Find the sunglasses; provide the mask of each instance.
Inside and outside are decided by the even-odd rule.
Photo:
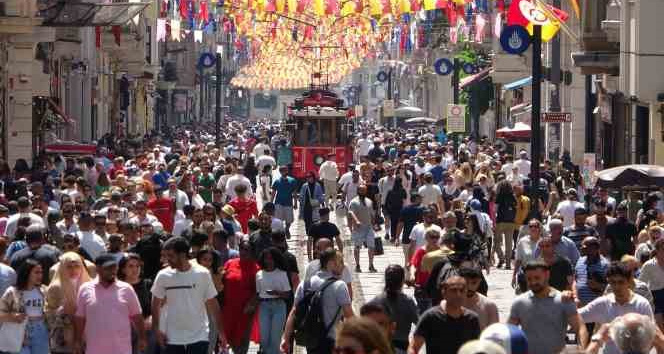
[[[539,228],[539,225],[529,225],[529,228]]]

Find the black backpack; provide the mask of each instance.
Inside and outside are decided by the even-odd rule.
[[[329,331],[335,322],[341,310],[340,306],[331,322],[326,324],[323,317],[323,292],[338,279],[334,278],[328,278],[322,285],[319,290],[314,291],[310,289],[310,280],[305,281],[304,286],[304,297],[297,305],[295,313],[295,340],[298,345],[311,349],[315,349],[322,342],[321,338],[326,338]]]

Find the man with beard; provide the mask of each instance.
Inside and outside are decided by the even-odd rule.
[[[369,267],[369,271],[373,273],[377,272],[373,264],[373,260],[375,243],[375,234],[372,225],[374,214],[373,203],[367,196],[368,188],[364,184],[359,186],[357,191],[358,196],[351,200],[348,210],[348,216],[352,231],[351,238],[355,247],[354,250],[354,255],[356,267],[355,272],[362,272],[359,261],[361,248],[364,243],[368,247]]]
[[[151,291],[153,295],[152,302],[152,327],[157,339],[158,344],[166,349],[166,353],[205,354],[208,350],[209,326],[208,313],[215,318],[218,326],[218,333],[222,348],[226,347],[226,339],[223,328],[223,318],[216,297],[218,293],[208,270],[198,265],[193,265],[189,262],[188,255],[191,245],[182,237],[173,237],[164,243],[162,251],[164,256],[168,262],[169,267],[163,269],[158,273]],[[165,323],[160,323],[162,306],[168,298],[168,314]]]
[[[566,341],[567,325],[571,326],[579,339],[579,343],[587,343],[588,334],[585,326],[582,325],[582,321],[573,302],[565,302],[560,292],[550,287],[548,282],[550,275],[549,265],[541,261],[531,261],[524,267],[528,287],[530,290],[518,296],[513,302],[510,310],[509,323],[515,325],[521,326],[528,339],[529,352],[541,354],[559,354],[565,347]]]
[[[469,267],[464,267],[459,270],[459,275],[465,279],[467,284],[467,295],[462,306],[478,314],[479,318],[480,329],[483,330],[491,324],[499,322],[499,318],[497,306],[492,300],[478,292],[479,287],[482,280],[482,275],[481,270]]]

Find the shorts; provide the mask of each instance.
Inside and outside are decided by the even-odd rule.
[[[364,244],[366,244],[367,248],[371,249],[375,249],[375,233],[371,225],[363,225],[356,228],[353,231],[351,235],[351,239],[355,247],[360,247]]]
[[[294,214],[293,207],[276,204],[275,206],[275,210],[274,217],[279,219],[283,221],[288,225],[292,224],[294,220]]]

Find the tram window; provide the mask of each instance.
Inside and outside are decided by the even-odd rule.
[[[307,145],[310,146],[314,146],[319,144],[320,138],[318,121],[316,120],[311,120],[306,123],[307,125],[307,137],[308,141]]]
[[[336,145],[345,145],[346,143],[346,138],[347,136],[345,126],[345,121],[341,119],[337,119],[335,122],[336,128],[335,126],[336,132]]]
[[[320,119],[321,137],[319,143],[319,145],[325,146],[334,145],[334,139],[333,141],[334,131],[334,121],[329,119]]]
[[[297,127],[296,131],[294,133],[294,139],[295,145],[301,146],[305,146],[306,144],[306,140],[307,132],[303,121],[299,119],[296,120]]]

